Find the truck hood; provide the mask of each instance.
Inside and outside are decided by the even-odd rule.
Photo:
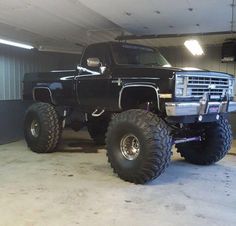
[[[173,77],[173,75],[177,72],[184,72],[189,71],[194,72],[194,71],[198,72],[202,71],[203,72],[209,72],[206,70],[195,68],[189,68],[167,67],[162,67],[154,66],[156,67],[146,66],[141,66],[127,65],[123,65],[118,67],[117,68],[116,66],[112,72],[113,76],[120,77],[150,77],[154,78],[155,77],[160,78],[164,76],[166,79],[166,75],[168,77]]]

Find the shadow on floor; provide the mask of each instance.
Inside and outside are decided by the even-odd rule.
[[[106,147],[104,146],[99,146],[95,144],[92,140],[86,139],[81,139],[83,138],[77,139],[70,139],[66,138],[68,139],[63,139],[61,143],[58,148],[57,152],[78,153],[98,153],[99,148],[100,149],[104,149]]]
[[[228,166],[223,165],[219,162],[216,163],[211,165],[195,165],[187,162],[182,159],[174,159],[176,160],[172,160],[169,166],[161,176],[154,180],[148,183],[147,184],[147,185],[156,186],[165,184],[169,184],[178,182],[178,185],[183,185],[188,182],[189,179],[192,179],[196,181],[201,180],[206,177],[205,176],[205,172],[210,173],[217,179],[221,178],[222,182],[226,182],[225,181],[224,177],[222,180],[222,175],[219,175],[219,172],[223,172],[225,176],[226,177],[232,170],[232,168]]]

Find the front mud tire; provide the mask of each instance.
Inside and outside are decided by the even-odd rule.
[[[25,117],[24,128],[25,139],[29,148],[34,152],[39,153],[49,153],[53,152],[56,148],[59,142],[61,135],[62,130],[60,121],[57,113],[54,107],[47,103],[36,103],[29,107],[26,113]]]
[[[231,127],[227,119],[222,117],[216,122],[203,124],[199,124],[199,127],[203,128],[203,139],[202,141],[186,143],[184,144],[180,144],[176,145],[177,150],[185,160],[191,163],[199,165],[209,165],[217,162],[223,158],[227,154],[231,147],[232,143],[232,134]]]
[[[106,136],[107,152],[108,159],[114,171],[122,179],[137,184],[144,184],[156,178],[161,175],[170,163],[171,155],[172,139],[167,125],[163,120],[152,113],[140,109],[136,110],[131,110],[123,112],[114,116],[110,123]],[[128,146],[132,147],[128,150],[137,150],[123,153],[124,145],[127,151]],[[122,144],[129,138],[131,140],[125,145]],[[130,144],[133,143],[134,147]]]

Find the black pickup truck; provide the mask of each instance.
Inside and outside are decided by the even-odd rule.
[[[171,67],[165,58],[154,48],[138,45],[114,42],[93,44],[87,47],[82,55],[81,63],[76,70],[68,71],[54,71],[46,73],[33,73],[24,75],[23,100],[34,100],[35,102],[26,112],[24,129],[26,142],[31,150],[38,153],[46,153],[54,151],[58,147],[63,127],[70,127],[77,131],[86,126],[91,136],[97,144],[106,144],[108,160],[115,172],[122,179],[135,183],[143,184],[159,176],[170,163],[172,146],[176,145],[177,151],[190,163],[206,165],[214,163],[223,158],[231,147],[232,139],[231,128],[227,119],[227,112],[236,111],[236,104],[233,100],[234,96],[234,76],[224,73],[188,68],[183,69]]]

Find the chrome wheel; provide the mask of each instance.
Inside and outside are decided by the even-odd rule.
[[[140,152],[140,144],[138,138],[132,134],[124,135],[120,142],[120,149],[123,156],[128,160],[133,160],[137,158]]]
[[[32,136],[36,138],[39,136],[39,132],[40,130],[38,121],[34,120],[33,120],[31,124],[30,129]]]

